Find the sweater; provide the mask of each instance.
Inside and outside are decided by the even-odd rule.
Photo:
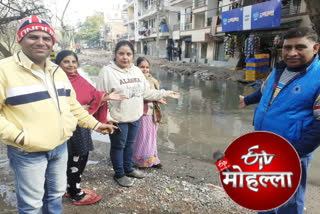
[[[113,61],[110,64],[102,68],[97,79],[96,89],[100,91],[105,91],[109,93],[113,91],[118,91],[122,94],[127,96],[129,98],[121,101],[109,100],[108,103],[109,112],[108,115],[108,120],[114,119],[122,123],[134,122],[139,119],[143,114],[143,107],[144,109],[143,101],[144,99],[149,100],[158,100],[170,95],[170,91],[161,90],[157,90],[151,89],[149,84],[141,70],[137,67],[131,64],[130,68],[126,69],[122,69],[117,66]]]

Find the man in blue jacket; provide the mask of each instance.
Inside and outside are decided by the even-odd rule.
[[[269,76],[258,90],[246,97],[240,96],[240,109],[252,104],[259,103],[259,106],[255,109],[254,124],[255,131],[267,131],[275,133],[287,139],[293,146],[296,150],[300,158],[302,170],[300,185],[295,194],[287,203],[276,209],[263,213],[292,214],[302,214],[304,210],[304,200],[307,182],[307,171],[310,165],[312,159],[313,151],[319,146],[320,140],[320,62],[317,53],[319,49],[318,36],[311,28],[296,28],[288,31],[285,36],[282,51],[282,56],[283,60],[277,64]]]

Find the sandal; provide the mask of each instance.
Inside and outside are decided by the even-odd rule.
[[[101,199],[101,195],[97,195],[93,194],[94,195],[90,194],[86,194],[89,196],[91,196],[86,199],[87,200],[81,201],[73,201],[73,204],[76,205],[85,205],[92,204],[97,202]]]
[[[82,189],[83,192],[90,195],[95,195],[93,190],[86,189]],[[70,194],[66,192],[64,195],[65,197],[70,198]]]

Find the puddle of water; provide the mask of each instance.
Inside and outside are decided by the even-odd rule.
[[[0,193],[2,200],[0,200],[0,206],[2,209],[9,210],[16,210],[17,201],[16,198],[16,194],[14,190],[14,186],[13,184],[11,185],[0,185]]]

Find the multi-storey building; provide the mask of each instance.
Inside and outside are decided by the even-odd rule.
[[[170,5],[169,0],[127,0],[127,5],[124,9],[128,14],[128,19],[125,24],[128,28],[128,39],[135,44],[135,48],[138,53],[142,53],[144,49],[144,46],[147,46],[147,51],[148,55],[163,57],[167,56],[166,49],[167,45],[171,43],[172,30],[173,26],[178,20],[178,12],[171,8]]]
[[[137,52],[142,54],[144,45],[147,44],[148,50],[148,55],[166,57],[166,48],[168,44],[173,43],[175,47],[180,43],[182,50],[182,57],[184,61],[194,61],[202,63],[207,63],[217,66],[236,66],[239,62],[239,58],[243,58],[246,41],[250,35],[259,38],[259,49],[255,51],[272,53],[274,59],[272,61],[278,60],[280,56],[279,51],[282,36],[288,28],[299,26],[310,26],[311,24],[306,9],[305,0],[203,0],[127,0],[128,5],[125,9],[128,13],[129,18],[126,24],[128,28],[129,34],[128,39],[134,41]],[[280,24],[276,26],[259,27],[254,29],[237,29],[226,31],[223,30],[223,14],[229,11],[240,10],[244,10],[248,11],[249,7],[255,8],[260,7],[266,2],[270,5],[280,4],[281,10],[281,14],[277,17]],[[236,38],[235,47],[233,51],[229,51],[230,47],[226,42],[228,38]],[[266,14],[272,15],[269,10]],[[262,16],[265,16],[264,12],[261,12]]]
[[[135,39],[135,35],[136,29],[135,24],[135,20],[137,16],[135,13],[134,6],[134,0],[126,0],[126,3],[123,8],[123,14],[126,14],[126,17],[124,17],[124,26],[126,26],[128,30],[127,38],[125,38],[133,43],[134,43]]]
[[[108,7],[104,9],[105,26],[102,27],[101,32],[105,32],[104,39],[106,41],[108,50],[114,50],[114,48],[117,42],[124,39],[127,39],[128,31],[127,27],[124,26],[124,21],[126,21],[126,16],[128,15],[123,13],[123,8],[126,3],[124,0],[119,0],[111,3]]]
[[[196,61],[204,63],[208,62],[208,60],[214,59],[215,55],[215,50],[217,45],[217,41],[222,40],[224,35],[217,30],[216,23],[214,26],[213,22],[217,23],[217,18],[219,14],[219,0],[171,0],[171,6],[178,7],[180,8],[180,21],[175,27],[173,33],[173,40],[181,44],[182,50],[182,55],[185,61]],[[213,37],[211,36],[213,31],[215,32]]]

